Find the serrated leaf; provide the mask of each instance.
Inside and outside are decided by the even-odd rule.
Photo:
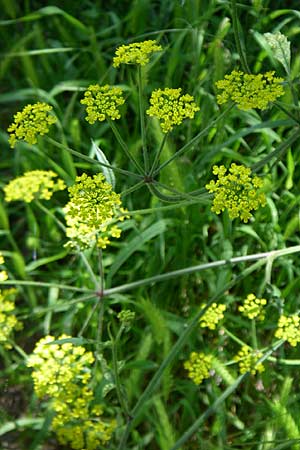
[[[97,158],[99,162],[108,166],[110,166],[110,164],[106,157],[104,153],[94,141],[92,139],[92,150],[96,155]],[[112,184],[113,190],[115,187],[115,176],[113,172],[113,170],[108,167],[104,166],[101,166],[103,175],[104,175],[108,183]]]
[[[279,31],[273,33],[263,33],[267,43],[270,47],[272,49],[274,58],[278,60],[283,66],[289,75],[290,69],[290,61],[291,57],[290,44],[286,36]]]

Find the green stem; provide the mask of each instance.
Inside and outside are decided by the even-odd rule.
[[[193,148],[202,137],[206,135],[213,126],[214,126],[225,117],[232,108],[233,108],[234,104],[232,103],[220,114],[208,125],[202,130],[190,141],[186,144],[180,149],[171,157],[157,168],[154,172],[153,174],[154,178],[160,171],[174,160],[180,156],[184,153]]]
[[[130,152],[127,145],[121,136],[113,120],[108,119],[108,122],[118,142],[128,158],[133,164],[136,168],[140,174],[143,174],[144,172],[142,168],[138,162]]]
[[[242,44],[241,34],[239,21],[237,11],[236,0],[231,0],[232,14],[232,18],[233,28],[236,46],[240,59],[243,71],[249,74],[251,73],[248,65],[245,52],[243,51]]]
[[[45,208],[43,204],[38,200],[35,200],[35,204],[47,215],[53,219],[54,221],[58,226],[64,233],[66,232],[66,228],[62,222],[50,211],[50,209]]]
[[[120,197],[123,197],[137,190],[143,186],[145,185],[145,181],[143,180],[139,182],[133,186],[121,192],[123,193],[119,194],[122,196]]]
[[[226,260],[220,260],[208,263],[192,266],[151,277],[108,289],[104,291],[103,295],[108,296],[118,293],[134,289],[143,286],[175,278],[204,270],[231,264],[249,261],[264,259],[263,263],[265,264],[266,260],[272,255],[274,258],[294,253],[300,252],[300,245],[296,245],[285,249],[269,251],[269,252],[260,253],[236,257]]]
[[[120,405],[124,415],[125,415],[127,419],[130,417],[128,405],[126,400],[125,397],[122,392],[122,388],[120,380],[118,364],[118,344],[121,336],[124,329],[122,325],[121,326],[115,340],[111,333],[109,326],[108,329],[108,333],[109,333],[112,345],[112,354],[113,366],[114,376],[117,394]]]
[[[94,293],[95,295],[95,291],[90,289],[74,287],[74,286],[67,285],[56,283],[37,282],[33,281],[8,280],[6,281],[0,281],[0,285],[14,285],[42,287],[52,288],[56,288],[64,290],[68,290],[76,292],[90,293]]]
[[[143,153],[144,165],[145,169],[145,173],[148,174],[149,166],[149,159],[147,146],[146,139],[145,116],[144,115],[143,92],[143,86],[142,69],[140,65],[138,65],[138,85],[139,107],[140,123],[141,129],[142,147]]]
[[[203,308],[192,318],[175,344],[149,383],[130,414],[131,418],[128,422],[122,438],[118,450],[126,450],[125,446],[130,432],[134,425],[143,406],[149,399],[160,383],[162,377],[165,370],[174,360],[188,339],[193,330],[198,324],[199,320],[211,305],[221,297],[226,292],[251,273],[261,267],[264,263],[264,261],[258,261],[246,269],[232,281],[223,287],[220,291],[213,295]]]
[[[98,165],[97,164],[110,169],[114,171],[123,175],[128,176],[135,177],[140,179],[143,178],[142,175],[137,174],[133,172],[118,168],[102,162],[96,160],[74,150],[69,147],[62,144],[47,136],[44,136],[45,140],[46,139],[50,142],[55,146],[61,149],[65,149],[69,151],[73,155],[94,165]]]
[[[159,163],[160,156],[165,144],[166,140],[168,136],[168,133],[166,133],[163,138],[161,142],[160,146],[157,152],[153,163],[149,173],[149,177],[152,177],[153,173],[156,168],[158,163]]]
[[[279,109],[283,112],[295,122],[295,125],[299,125],[300,124],[300,120],[296,117],[282,105],[277,101],[274,101],[273,104]]]
[[[257,350],[258,348],[257,338],[256,327],[256,323],[255,319],[252,319],[251,322],[251,332],[252,346],[254,350]]]
[[[222,328],[228,337],[230,337],[233,341],[237,343],[241,346],[243,346],[248,345],[236,336],[223,326]]]
[[[87,327],[96,310],[98,306],[98,302],[95,302],[95,303],[92,308],[92,309],[85,319],[85,320],[78,334],[78,337],[80,337],[84,334],[83,333]]]

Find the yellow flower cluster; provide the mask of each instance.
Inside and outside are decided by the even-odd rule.
[[[117,48],[115,55],[116,55],[113,59],[113,66],[117,68],[122,64],[138,64],[142,66],[146,65],[149,61],[149,56],[153,53],[162,50],[162,46],[158,45],[156,40],[148,40],[142,42],[134,43],[127,45],[123,45]]]
[[[219,214],[226,209],[228,209],[230,220],[239,217],[246,223],[252,217],[251,210],[257,210],[260,206],[264,206],[266,203],[266,199],[264,194],[258,190],[263,187],[263,181],[259,178],[257,176],[251,177],[251,169],[244,166],[232,163],[227,175],[227,170],[223,165],[219,166],[213,166],[213,174],[219,177],[216,182],[212,180],[205,187],[210,193],[214,193],[213,207],[210,209],[217,214]]]
[[[275,333],[275,337],[288,341],[291,346],[295,347],[300,341],[300,317],[295,314],[290,316],[281,315],[278,322],[278,327]]]
[[[253,75],[234,70],[230,74],[226,75],[224,80],[220,80],[216,82],[216,87],[224,92],[216,96],[218,104],[222,104],[230,100],[234,101],[240,110],[248,110],[252,108],[265,109],[268,107],[269,103],[274,101],[285,93],[281,83],[284,81],[282,78],[274,77],[274,71],[267,72],[263,74]]]
[[[2,281],[6,281],[8,279],[8,275],[6,270],[1,270],[0,273],[0,282]],[[0,266],[4,264],[5,261],[3,256],[1,252],[0,253]]]
[[[161,122],[161,127],[163,132],[166,133],[172,130],[174,126],[182,123],[185,118],[194,118],[195,113],[201,109],[194,103],[194,97],[189,94],[181,95],[181,88],[176,89],[166,88],[164,89],[158,89],[152,92],[150,100],[151,107],[145,112],[149,115],[158,118]]]
[[[243,305],[239,306],[238,309],[242,314],[250,319],[254,319],[256,318],[261,321],[263,321],[265,317],[265,313],[264,308],[267,304],[267,300],[263,298],[262,299],[256,298],[255,294],[250,293],[247,297],[244,302]]]
[[[238,353],[233,359],[239,363],[239,370],[241,374],[249,372],[254,376],[258,371],[260,373],[264,371],[264,367],[262,363],[257,363],[258,361],[263,355],[262,351],[255,350],[253,351],[248,345],[244,345]]]
[[[8,341],[11,336],[13,330],[18,330],[22,329],[22,323],[18,321],[15,315],[15,303],[16,289],[12,288],[10,289],[0,290],[0,344],[4,345],[5,348],[9,349],[12,347]]]
[[[204,378],[210,378],[210,371],[212,368],[212,363],[213,359],[212,355],[206,355],[203,353],[192,352],[188,360],[184,362],[184,367],[188,372],[188,377],[192,379],[195,384],[201,384]]]
[[[49,200],[52,196],[54,192],[65,189],[66,186],[62,179],[53,180],[57,177],[57,174],[50,170],[46,171],[40,170],[31,171],[25,172],[23,176],[18,177],[11,181],[4,187],[5,199],[8,202],[20,200],[29,203],[36,199],[44,199]]]
[[[125,216],[116,217],[118,214],[124,212],[124,209],[120,207],[121,204],[120,195],[114,192],[111,185],[106,181],[103,174],[94,175],[93,178],[84,173],[84,174],[76,178],[76,183],[68,189],[70,194],[70,200],[64,208],[67,226],[66,235],[70,240],[66,245],[73,247],[88,248],[95,244],[100,248],[105,248],[110,242],[110,237],[119,238],[121,234],[121,230],[114,222],[124,220]]]
[[[83,346],[75,346],[69,342],[58,344],[50,344],[55,338],[51,336],[47,336],[38,342],[33,353],[29,356],[27,365],[33,368],[34,389],[38,398],[48,397],[51,402],[51,407],[55,413],[51,428],[57,435],[59,442],[74,449],[96,450],[103,444],[109,441],[116,426],[115,420],[105,422],[100,418],[103,413],[102,407],[94,402],[94,392],[87,386],[91,379],[91,370],[90,365],[95,361],[91,352],[87,352]],[[71,337],[63,334],[58,340],[68,339]]]
[[[35,144],[37,141],[37,135],[43,135],[49,132],[49,126],[55,123],[57,119],[48,113],[52,110],[52,106],[42,102],[38,102],[34,104],[29,104],[24,107],[22,111],[18,112],[14,115],[14,122],[9,127],[7,131],[10,133],[9,142],[11,147],[13,148],[17,140],[24,140],[30,144]]]
[[[204,328],[206,327],[212,330],[216,329],[216,326],[220,320],[222,320],[224,316],[223,312],[227,309],[225,304],[221,304],[213,303],[207,310],[205,313],[199,320],[200,327]],[[204,303],[201,307],[201,308],[206,307]]]
[[[122,325],[126,328],[130,328],[133,321],[134,321],[135,317],[135,312],[134,312],[130,310],[122,310],[122,311],[118,313],[117,317],[120,321]]]
[[[108,85],[100,86],[97,84],[95,85],[90,85],[84,94],[84,97],[81,101],[82,104],[86,105],[86,110],[87,114],[86,119],[90,124],[94,124],[97,120],[101,122],[108,118],[115,120],[121,117],[119,110],[119,106],[123,105],[125,101],[122,94],[122,89],[118,87],[113,87]]]

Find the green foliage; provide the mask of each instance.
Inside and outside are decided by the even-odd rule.
[[[300,332],[299,303],[300,202],[299,109],[299,4],[255,0],[246,2],[207,0],[166,1],[80,2],[80,14],[69,0],[45,7],[42,2],[1,1],[0,23],[1,55],[0,66],[1,140],[0,227],[0,384],[0,431],[2,450],[14,449],[81,449],[156,450],[233,449],[270,450],[300,447],[298,349]]]

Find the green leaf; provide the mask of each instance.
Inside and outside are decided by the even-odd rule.
[[[99,146],[97,146],[96,142],[92,140],[92,151],[94,155],[95,153],[99,162],[107,165],[111,165],[110,164],[102,150],[101,150]],[[106,181],[112,185],[113,189],[115,188],[115,181],[116,183],[115,176],[113,170],[107,167],[101,165],[101,169],[106,179]]]
[[[290,62],[291,58],[290,43],[285,35],[283,35],[279,30],[274,33],[264,33],[263,37],[264,36],[268,45],[269,45],[272,50],[274,58],[278,60],[283,66],[288,74],[290,73]]]

